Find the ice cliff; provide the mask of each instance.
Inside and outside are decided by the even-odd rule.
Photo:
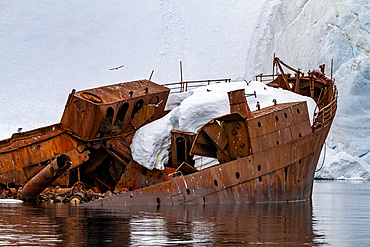
[[[249,53],[254,60],[246,59],[246,68],[253,68],[246,71],[246,76],[252,77],[252,73],[259,70],[263,72],[268,71],[270,65],[265,63],[263,58],[275,53],[282,59],[294,66],[305,69],[315,68],[316,64],[326,63],[326,74],[330,76],[330,59],[334,61],[333,76],[339,89],[338,111],[327,142],[328,153],[323,169],[315,175],[319,177],[330,178],[360,178],[369,179],[370,165],[370,100],[370,4],[369,0],[361,1],[346,1],[330,0],[326,1],[312,0],[306,1],[273,1],[264,5],[263,9],[268,10],[261,13],[259,19],[260,21],[256,28],[264,35],[256,35],[253,39],[252,45],[248,49]],[[260,50],[260,44],[263,44],[264,49]]]
[[[151,69],[155,70],[152,80],[161,83],[179,80],[178,61],[184,61],[184,80],[230,77],[234,79],[252,79],[255,74],[271,72],[273,53],[292,66],[307,70],[315,68],[322,63],[327,63],[326,72],[330,76],[330,60],[334,59],[334,75],[339,91],[339,106],[337,115],[328,140],[325,164],[317,176],[329,178],[359,178],[370,179],[370,102],[370,49],[369,45],[370,21],[370,4],[368,0],[307,0],[199,1],[160,0],[156,1],[115,1],[93,2],[85,0],[77,1],[55,1],[31,2],[5,0],[0,2],[0,44],[1,48],[0,65],[1,69],[0,104],[0,139],[9,138],[19,127],[28,130],[59,122],[68,95],[73,88],[80,90],[113,83],[150,77]],[[108,69],[124,64],[123,68],[113,71]]]

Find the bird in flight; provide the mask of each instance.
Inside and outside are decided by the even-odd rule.
[[[123,65],[109,69],[110,70],[117,70],[125,66]]]

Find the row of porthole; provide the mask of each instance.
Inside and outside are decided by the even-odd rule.
[[[302,135],[303,134],[299,133],[299,137],[302,137]],[[276,141],[276,144],[279,145],[279,141]]]
[[[240,177],[239,171],[238,173],[237,171],[235,175],[238,180]],[[215,178],[214,183],[214,184],[217,188],[218,185],[218,182]],[[284,171],[286,177],[287,179],[287,166],[286,168],[285,166]],[[186,192],[189,196],[190,195],[190,191],[188,187],[186,190]],[[159,206],[160,202],[160,198],[158,197],[157,197],[157,203]],[[260,177],[262,176],[258,177],[259,182],[262,182],[262,177]],[[259,172],[261,170],[261,166],[259,165],[257,166]],[[203,197],[203,201],[205,202],[205,197]],[[299,164],[301,164],[301,160],[299,160]],[[132,195],[129,196],[132,198]]]
[[[125,102],[119,109],[114,122],[113,126],[113,130],[116,130],[121,129],[123,124],[126,117],[126,114],[129,108],[129,103]],[[102,133],[106,133],[111,131],[114,115],[114,109],[110,106],[107,110],[106,114],[105,119],[100,129]],[[131,116],[131,120],[137,112],[143,107],[143,103],[144,103],[143,99],[139,99],[135,104],[132,111]]]
[[[235,174],[236,179],[239,179],[240,178],[240,174],[241,173],[237,172]],[[214,183],[214,185],[217,187],[218,186],[218,182],[215,178]],[[261,171],[261,165],[258,165],[257,169],[259,170],[257,171]],[[263,178],[259,177],[259,181],[262,181],[262,179]],[[189,196],[189,193],[188,194]]]
[[[125,119],[127,111],[129,108],[129,103],[126,102],[126,103],[121,106],[117,113],[115,121],[113,125],[113,130],[117,130],[121,129]],[[111,106],[107,109],[106,116],[104,122],[101,127],[101,131],[104,133],[111,131],[112,121],[113,123],[114,110]],[[135,114],[143,107],[143,103],[144,103],[143,99],[139,99],[135,104],[131,114],[131,119],[133,119]],[[151,104],[155,104],[159,102],[159,98],[158,96],[154,96],[150,101],[149,103]]]
[[[214,185],[217,187],[218,186],[218,182],[215,178],[214,183]],[[239,179],[240,175],[237,171],[236,174],[236,178]],[[262,177],[261,176],[258,178],[260,182],[262,181]]]
[[[240,176],[239,172],[237,172],[236,171],[235,176],[238,180],[240,177]],[[284,170],[285,176],[285,180],[287,177],[287,167],[285,167]],[[217,179],[213,180],[213,182],[217,188],[218,184]],[[257,169],[259,170],[257,171],[261,171],[261,165],[258,165]],[[190,192],[190,191],[187,187],[186,192],[189,196]],[[262,176],[258,177],[258,181],[262,182],[262,177],[260,177]],[[159,204],[160,200],[158,196],[157,198],[157,202],[159,206]],[[204,196],[203,198],[203,202],[206,202],[206,200]],[[301,164],[302,160],[299,160],[299,164]],[[299,180],[298,181],[299,183]]]
[[[238,180],[240,177],[239,171],[238,173],[237,171],[235,175]],[[190,189],[188,188],[186,188],[186,191],[187,195],[190,195]],[[214,183],[214,184],[217,188],[218,185],[218,182],[215,178]],[[158,196],[156,200],[158,205],[160,205],[160,199]],[[259,182],[262,182],[262,178],[261,176],[258,178]],[[262,170],[261,169],[261,167],[259,164],[258,166],[258,171]],[[203,197],[203,201],[205,202],[205,197]],[[130,196],[132,199],[132,194]]]
[[[239,171],[238,173],[237,171],[235,175],[238,180],[240,177]],[[217,188],[218,185],[218,182],[215,178],[214,183],[214,184]],[[287,167],[286,168],[285,166],[284,171],[287,179]],[[259,170],[257,171],[261,171],[261,165],[258,165],[257,169]],[[262,182],[262,177],[260,177],[262,176],[258,177],[259,182]],[[303,161],[299,160],[299,164],[301,164],[301,162]],[[187,191],[189,196],[190,192],[189,193],[187,188]],[[203,199],[205,200],[204,196]]]
[[[260,127],[262,126],[261,122],[258,122],[257,126],[258,124],[258,127]],[[279,121],[279,117],[277,116],[275,116],[275,120],[278,121]],[[288,117],[288,116],[286,112],[284,114],[285,119],[286,118]],[[300,111],[298,107],[297,109],[297,113],[300,114]]]

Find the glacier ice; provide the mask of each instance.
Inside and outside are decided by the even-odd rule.
[[[274,53],[294,67],[304,69],[313,69],[319,64],[326,63],[326,74],[330,77],[330,60],[334,61],[333,78],[335,78],[339,93],[337,114],[327,141],[328,148],[332,157],[325,160],[324,168],[316,174],[317,177],[334,178],[342,177],[351,178],[351,170],[370,168],[370,103],[369,99],[370,89],[370,2],[366,0],[353,1],[337,0],[320,1],[316,0],[307,1],[303,0],[296,1],[273,1],[273,4],[266,2],[264,8],[269,11],[261,14],[259,23],[255,29],[261,31],[253,39],[248,51],[250,56],[258,59],[246,59],[246,77],[258,70],[262,72],[269,71],[269,64],[264,61],[264,57],[269,57]],[[353,177],[365,179],[370,179],[369,173],[365,172],[360,174],[354,172]],[[264,44],[264,49],[260,48],[260,43]],[[347,153],[346,158],[341,154]]]

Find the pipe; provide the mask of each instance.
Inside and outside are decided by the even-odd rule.
[[[64,154],[62,154],[56,158],[51,160],[51,162],[43,169],[31,179],[27,182],[20,192],[21,199],[26,200],[31,199],[39,194],[70,168],[72,163],[70,157]]]

